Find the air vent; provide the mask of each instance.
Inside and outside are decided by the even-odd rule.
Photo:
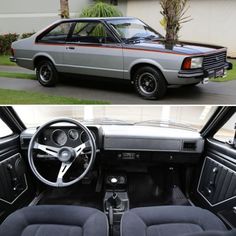
[[[24,149],[28,149],[29,144],[30,142],[30,138],[21,138],[21,148]]]
[[[195,151],[196,149],[196,142],[184,142],[183,145],[183,150],[188,151]]]

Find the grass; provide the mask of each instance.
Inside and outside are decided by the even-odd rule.
[[[0,77],[14,78],[25,79],[35,80],[36,78],[37,77],[33,74],[20,73],[14,72],[10,72],[0,71]]]
[[[17,65],[16,64],[16,63],[10,61],[9,57],[11,56],[7,55],[0,55],[0,65],[13,66]]]
[[[236,60],[230,59],[232,60],[228,60],[232,63],[233,63],[233,69],[229,71],[227,71],[227,76],[225,78],[221,78],[211,79],[212,82],[224,82],[234,80],[236,80]]]
[[[57,96],[48,95],[40,93],[29,92],[25,91],[21,91],[6,89],[0,89],[0,104],[107,104],[109,103],[103,101],[89,100],[83,100],[69,97]]]

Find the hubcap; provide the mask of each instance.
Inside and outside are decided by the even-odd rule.
[[[43,82],[47,82],[51,79],[52,75],[52,71],[50,67],[51,66],[49,66],[45,64],[46,65],[43,65],[41,66],[39,71],[40,77],[40,78]]]
[[[157,88],[157,83],[155,77],[150,73],[146,72],[144,73],[139,76],[138,83],[139,87],[143,93],[148,94],[152,94]]]

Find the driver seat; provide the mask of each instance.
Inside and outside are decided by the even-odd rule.
[[[73,206],[57,205],[43,205],[37,206],[26,207],[16,211],[9,216],[2,224],[0,227],[0,235],[9,236],[53,236],[51,235],[60,236],[108,236],[108,224],[106,215],[100,211],[96,209],[85,207]]]

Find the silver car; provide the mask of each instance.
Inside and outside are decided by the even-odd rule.
[[[114,78],[129,80],[134,86],[139,95],[147,99],[158,99],[164,96],[169,85],[195,85],[201,82],[205,83],[211,78],[221,77],[226,75],[226,69],[232,69],[232,64],[227,61],[227,51],[224,47],[192,43],[186,42],[182,42],[174,46],[166,45],[164,37],[137,18],[118,17],[120,18],[86,18],[62,20],[56,22],[45,29],[35,34],[29,38],[17,41],[12,44],[12,54],[11,61],[16,62],[19,66],[27,68],[32,70],[36,69],[37,80],[44,86],[51,86],[55,85],[59,78],[60,74],[65,73]]]

